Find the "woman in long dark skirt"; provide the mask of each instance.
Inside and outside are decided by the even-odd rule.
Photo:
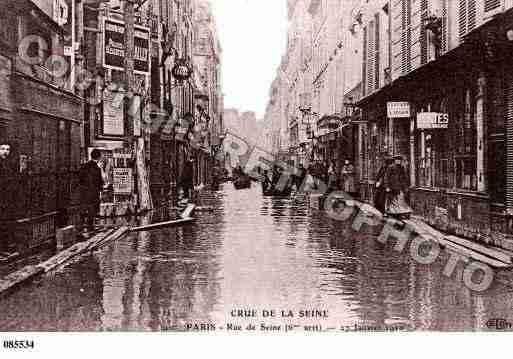
[[[384,185],[385,176],[388,168],[392,165],[393,159],[389,157],[385,157],[382,165],[378,172],[377,176],[375,180],[375,186],[374,207],[384,214],[385,213],[386,197],[386,189]]]
[[[385,175],[386,199],[386,203],[385,214],[391,216],[399,218],[407,218],[412,212],[412,208],[405,202],[405,193],[408,188],[408,178],[405,170],[401,163],[402,161],[402,157],[397,155],[394,159],[395,163],[388,168]]]

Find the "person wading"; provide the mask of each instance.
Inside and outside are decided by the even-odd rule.
[[[345,160],[345,162],[341,172],[343,184],[343,188],[344,192],[354,197],[356,196],[355,175],[355,171],[354,167],[350,162],[349,160]]]
[[[330,191],[334,191],[338,189],[338,181],[339,183],[338,177],[337,168],[334,160],[332,160],[328,168],[328,190]]]
[[[192,192],[194,188],[194,160],[191,156],[186,162],[185,160],[184,168],[181,181],[182,185],[182,188],[184,192],[184,198],[190,200],[192,196]]]
[[[99,164],[101,160],[102,156],[101,152],[97,149],[93,149],[91,153],[91,160],[84,164],[81,168],[79,173],[80,189],[82,212],[82,229],[89,231],[94,230],[94,222],[100,210],[100,197],[102,189],[104,185],[102,174]]]
[[[394,163],[387,169],[385,177],[386,197],[387,198],[386,202],[385,215],[401,218],[408,218],[412,212],[412,210],[406,202],[405,199],[405,193],[409,188],[408,179],[405,169],[402,165],[402,157],[397,155],[394,159]]]
[[[392,165],[393,159],[386,155],[383,157],[383,161],[382,165],[379,170],[375,180],[375,188],[374,203],[374,207],[384,214],[385,213],[386,197],[386,189],[384,185],[385,176],[388,168]]]

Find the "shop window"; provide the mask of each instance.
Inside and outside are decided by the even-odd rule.
[[[5,46],[10,49],[14,49],[15,47],[17,36],[17,25],[16,21],[17,19],[16,15],[7,11],[2,11],[0,14],[0,45]]]
[[[416,153],[417,159],[417,182],[420,187],[452,188],[475,191],[477,190],[477,151],[476,147],[477,137],[476,121],[474,111],[475,106],[474,95],[469,89],[463,90],[454,90],[450,96],[444,96],[442,100],[432,103],[431,111],[449,114],[449,129],[438,129],[418,131],[416,139],[417,147]]]
[[[476,121],[474,112],[475,104],[474,97],[470,90],[466,90],[464,95],[463,112],[459,117],[459,121],[456,122],[456,134],[455,139],[457,144],[455,158],[455,167],[456,171],[455,178],[456,182],[454,187],[466,190],[477,190],[477,177],[476,173],[477,169],[476,144],[477,139],[476,126]]]

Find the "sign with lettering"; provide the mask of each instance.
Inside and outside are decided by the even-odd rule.
[[[409,102],[387,102],[387,114],[388,118],[409,118],[411,115],[410,106]]]
[[[114,194],[132,194],[133,184],[132,168],[113,168],[113,186]]]
[[[105,67],[118,70],[124,70],[125,50],[126,47],[124,38],[125,24],[121,21],[110,19],[105,19],[103,35],[104,43],[103,62]],[[150,36],[150,29],[135,24],[134,37],[134,72],[149,73]]]
[[[448,127],[449,118],[448,114],[444,113],[430,112],[421,112],[417,114],[417,129],[447,129]]]

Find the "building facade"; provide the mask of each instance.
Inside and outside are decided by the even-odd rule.
[[[361,62],[357,61],[361,56],[360,50],[356,48],[359,37],[358,32],[349,32],[352,21],[351,13],[357,1],[314,0],[288,1],[289,26],[288,31],[287,48],[277,75],[272,86],[267,116],[271,118],[279,118],[286,123],[281,124],[277,141],[284,144],[293,164],[297,165],[301,162],[304,166],[313,161],[335,161],[339,168],[344,159],[354,160],[352,133],[348,135],[342,132],[342,124],[345,112],[344,94],[356,86],[360,80]],[[344,141],[348,136],[352,139],[348,142]],[[356,63],[359,70],[353,71]],[[273,129],[278,134],[278,128]],[[275,123],[281,122],[276,119]]]
[[[510,68],[511,44],[508,35],[511,24],[511,1],[405,1],[372,1],[362,5],[359,19],[363,35],[362,98],[359,103],[364,121],[360,139],[364,153],[361,188],[363,198],[370,199],[373,194],[373,184],[382,154],[401,155],[409,174],[411,190],[411,202],[416,212],[433,225],[452,233],[486,241],[496,241],[499,246],[512,247],[508,239],[512,229],[511,210],[507,194],[513,191],[508,183],[509,143],[508,130],[510,95]]]
[[[211,171],[214,147],[222,134],[221,51],[210,6],[205,0],[189,1],[153,0],[134,2],[132,17],[125,1],[35,0],[8,0],[0,19],[0,141],[11,146],[9,165],[16,200],[9,201],[9,209],[2,212],[1,220],[15,227],[17,251],[38,246],[52,239],[57,228],[80,223],[79,168],[95,147],[103,152],[103,176],[107,185],[102,194],[102,216],[131,215],[141,207],[141,192],[150,189],[156,205],[163,198],[176,193],[185,159],[191,157],[196,160],[195,184],[208,183]],[[134,22],[133,38],[124,35],[130,31],[127,21]],[[178,65],[179,74],[191,75],[180,81],[174,73]],[[130,57],[127,39],[133,42],[133,53]]]
[[[486,241],[498,241],[501,246],[512,247],[508,239],[512,232],[513,182],[509,136],[511,43],[513,39],[511,0],[375,0],[335,1],[326,0],[306,1],[288,1],[289,17],[288,46],[272,88],[265,119],[281,126],[273,127],[273,132],[286,147],[294,163],[304,162],[305,158],[324,161],[349,159],[355,164],[361,198],[372,202],[376,175],[385,155],[400,156],[409,174],[411,202],[416,212],[434,226],[452,233]]]
[[[74,85],[73,71],[74,59],[66,50],[72,39],[71,25],[75,23],[70,2],[62,1],[4,1],[4,10],[0,16],[0,115],[0,141],[12,146],[8,165],[11,169],[8,181],[13,185],[2,194],[10,202],[0,215],[0,220],[14,229],[15,235],[10,249],[22,252],[44,244],[54,236],[56,228],[71,224],[76,224],[79,220],[78,170],[81,162],[83,113],[80,92]]]

